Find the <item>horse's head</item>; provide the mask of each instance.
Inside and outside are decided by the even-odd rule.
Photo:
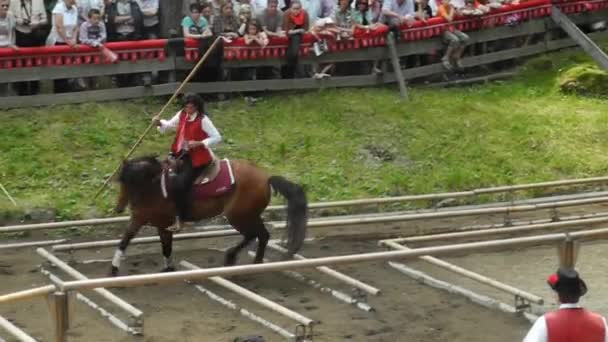
[[[146,156],[124,161],[119,176],[119,183],[132,187],[147,187],[154,183],[158,182],[162,169],[161,163],[153,156]]]
[[[153,156],[147,156],[124,161],[119,176],[119,181],[121,185],[121,189],[118,201],[115,210],[117,212],[122,212],[128,203],[134,204],[148,199],[152,199],[154,194],[160,193],[160,178],[162,170],[162,164]]]

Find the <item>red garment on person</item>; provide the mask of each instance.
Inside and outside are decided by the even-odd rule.
[[[547,327],[548,337],[548,342],[605,342],[605,325],[604,320],[601,315],[592,312],[582,308],[574,309],[562,309],[545,314],[545,319]]]
[[[173,153],[178,155],[185,143],[189,141],[202,141],[208,137],[208,134],[203,130],[202,123],[202,118],[200,114],[192,121],[188,121],[188,115],[183,110],[180,115],[178,128],[175,140],[171,149]],[[207,147],[203,146],[200,146],[189,150],[189,154],[194,168],[208,164],[212,159],[211,153]]]

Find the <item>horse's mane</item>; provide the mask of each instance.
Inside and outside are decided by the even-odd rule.
[[[161,163],[157,160],[156,156],[144,156],[124,161],[119,176],[119,182],[127,188],[129,196],[131,200],[145,198],[143,197],[153,192],[160,192],[160,187],[159,182],[162,169]]]

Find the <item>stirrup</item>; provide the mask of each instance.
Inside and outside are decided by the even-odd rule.
[[[194,227],[194,223],[192,222],[182,222],[177,216],[175,221],[176,222],[172,225],[166,228],[166,230],[171,232],[176,233],[180,231],[184,228],[190,228]]]
[[[183,226],[180,219],[176,215],[174,224],[166,228],[167,231],[175,233],[181,231],[183,227]]]

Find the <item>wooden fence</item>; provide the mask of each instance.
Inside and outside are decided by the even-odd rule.
[[[13,108],[129,99],[151,96],[160,96],[172,94],[179,86],[176,75],[180,71],[190,70],[195,64],[184,56],[183,43],[180,50],[168,43],[166,57],[161,59],[152,59],[136,63],[125,61],[114,64],[96,64],[0,69],[0,79],[5,83],[83,77],[91,77],[141,73],[164,72],[169,73],[169,83],[141,86],[82,91],[77,93],[43,94],[28,96],[9,96],[0,98],[0,108],[6,109]],[[204,94],[244,92],[273,91],[349,87],[375,86],[395,83],[397,79],[394,71],[389,68],[389,49],[385,46],[354,49],[328,53],[318,57],[312,56],[302,57],[300,64],[315,65],[329,63],[360,62],[379,62],[384,72],[380,74],[358,74],[339,76],[318,80],[310,78],[228,81],[201,83],[189,83],[185,90]],[[562,32],[549,17],[520,22],[517,26],[504,26],[469,32],[472,43],[481,48],[471,50],[463,60],[464,66],[468,68],[536,55],[565,48],[576,46],[575,42],[561,33]],[[444,46],[438,37],[410,42],[399,41],[395,46],[398,57],[427,55],[432,51],[440,51]],[[229,60],[223,63],[223,68],[232,69],[255,67],[281,67],[285,61],[279,57],[269,59]],[[446,72],[440,62],[401,69],[405,80],[411,80]],[[597,11],[570,15],[570,19],[578,25],[588,24],[608,18],[608,8]],[[489,52],[487,46],[498,41],[517,38],[520,43],[510,47]],[[608,35],[602,32],[588,34],[590,38],[597,39]]]

